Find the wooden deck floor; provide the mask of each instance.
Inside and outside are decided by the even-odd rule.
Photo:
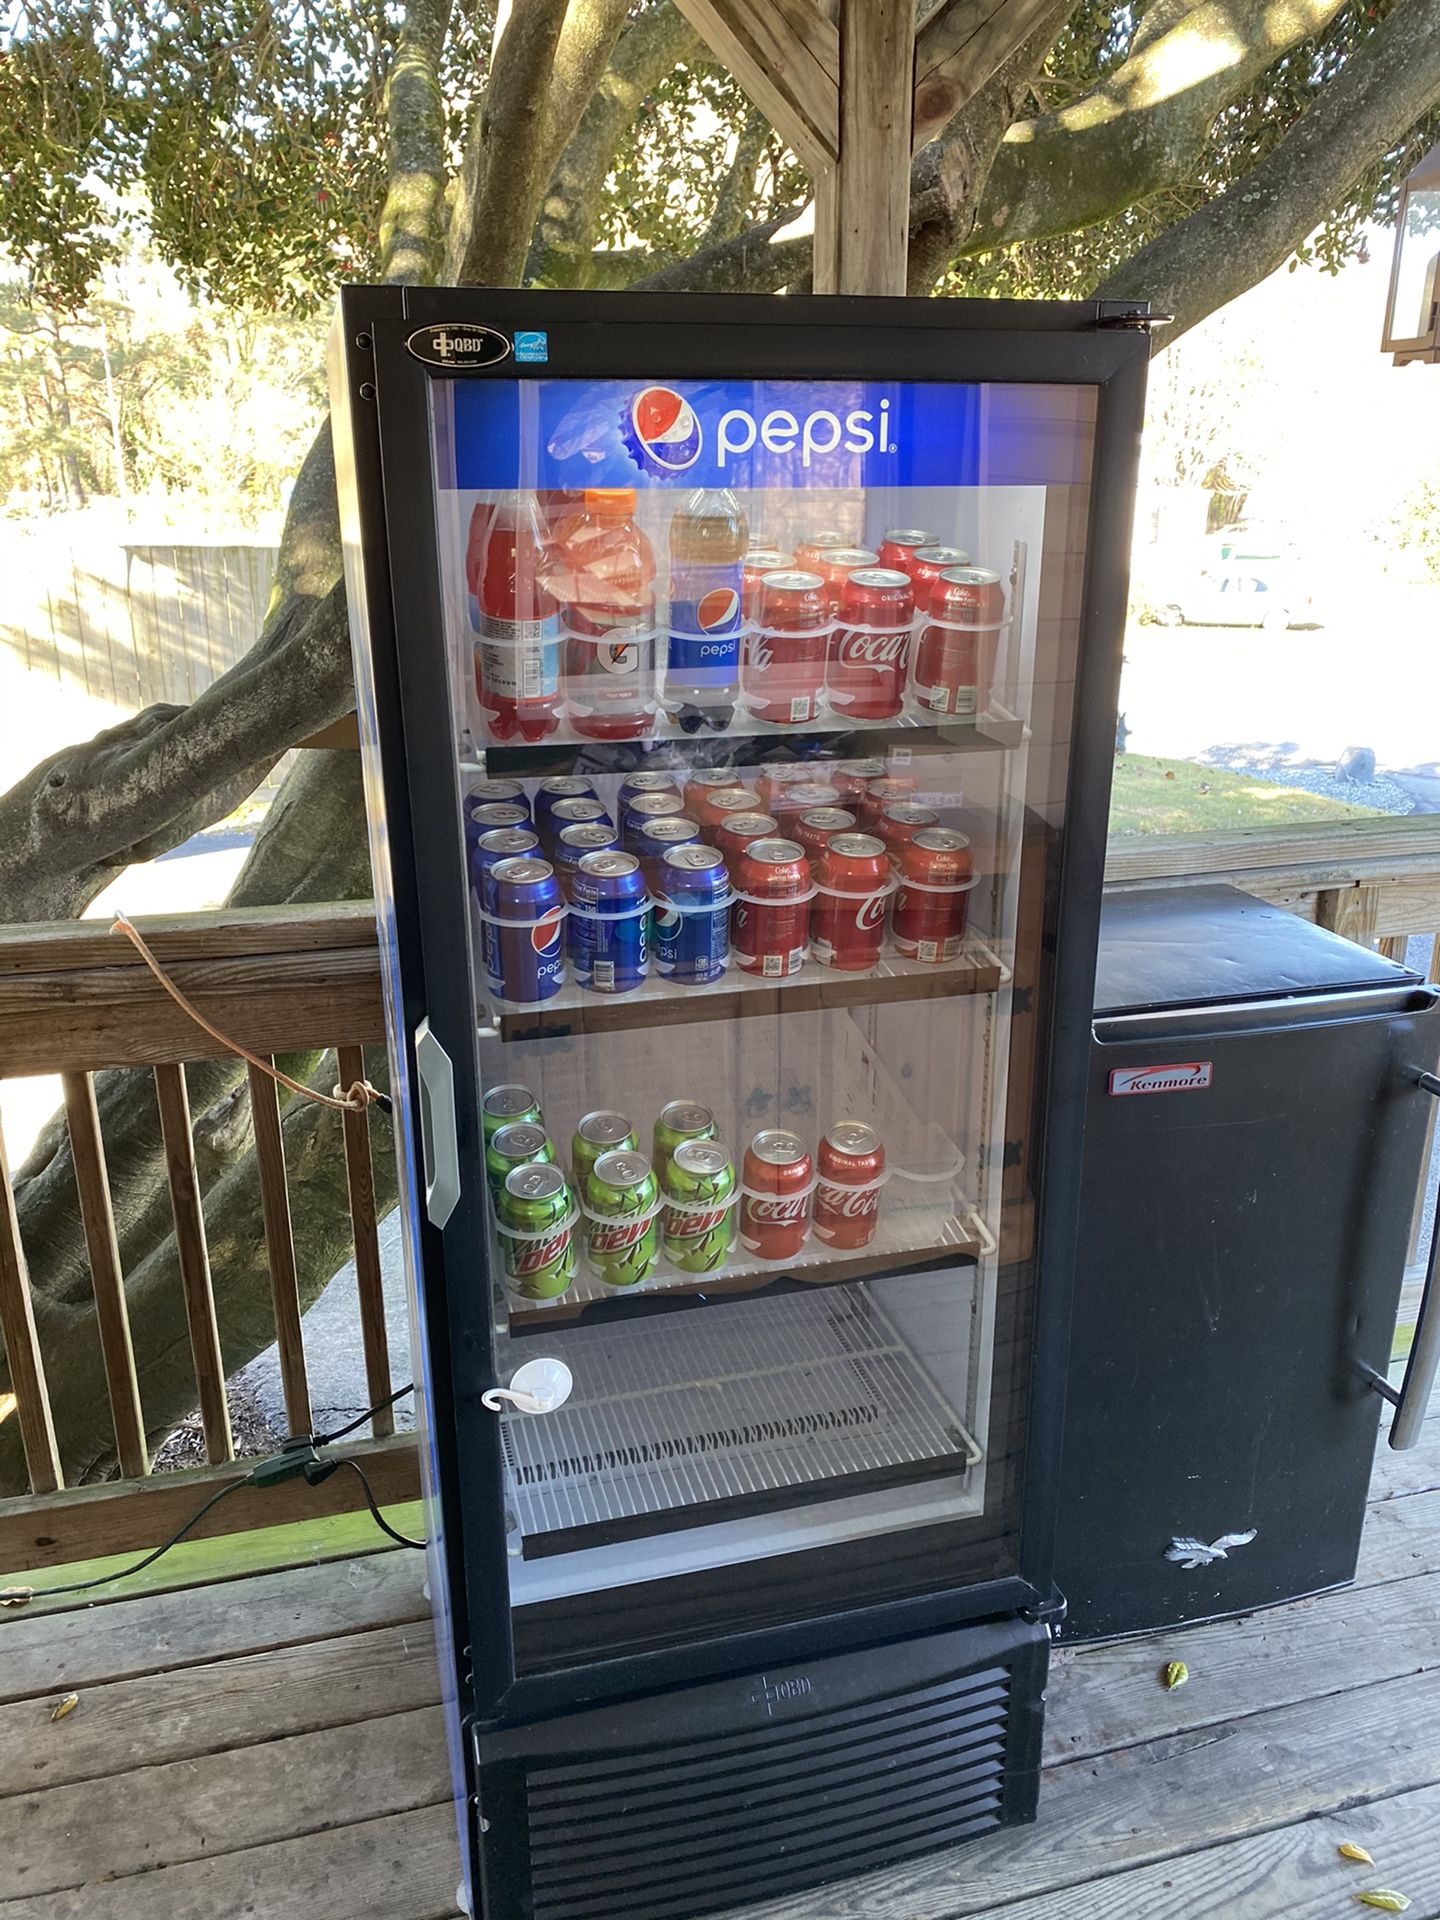
[[[458,1874],[432,1645],[417,1556],[389,1553],[64,1613],[0,1619],[0,1920],[450,1920]],[[1263,1615],[1060,1656],[1050,1697],[1048,1769],[1037,1826],[811,1895],[747,1909],[748,1920],[940,1920],[997,1913],[1009,1920],[1309,1920],[1367,1911],[1351,1899],[1363,1885],[1394,1887],[1411,1897],[1410,1920],[1440,1916],[1440,1417],[1412,1454],[1380,1452],[1359,1580],[1353,1589]],[[1189,1663],[1190,1684],[1167,1694],[1157,1672],[1172,1657]],[[1348,1867],[1335,1853],[1342,1839],[1366,1845],[1377,1867]],[[52,1704],[76,1690],[78,1709],[52,1723]]]

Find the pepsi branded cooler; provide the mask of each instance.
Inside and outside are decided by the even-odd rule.
[[[854,1875],[1035,1817],[1046,1654],[1060,1606],[1052,1579],[1059,1437],[1097,920],[1146,340],[1100,305],[609,296],[353,288],[333,329],[332,383],[343,531],[402,1160],[405,1242],[414,1296],[431,1561],[466,1878],[462,1903],[493,1920],[678,1920]]]

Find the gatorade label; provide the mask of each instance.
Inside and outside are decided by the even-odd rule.
[[[671,672],[681,678],[698,673],[738,676],[742,624],[741,613],[742,562],[722,566],[688,569],[674,577],[672,584],[668,662]]]

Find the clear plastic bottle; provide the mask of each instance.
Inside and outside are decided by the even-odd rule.
[[[636,493],[633,488],[586,489],[577,511],[562,523],[553,583],[563,602],[565,692],[575,730],[588,738],[617,740],[642,738],[653,729],[655,688],[656,560],[651,544],[635,519]]]
[[[550,587],[545,525],[533,494],[515,490],[498,493],[493,504],[476,507],[467,544],[467,578],[478,639],[474,650],[477,697],[492,738],[503,741],[516,736],[536,741],[557,730],[560,706],[560,629],[558,604]]]
[[[705,725],[720,731],[731,723],[740,687],[743,563],[749,543],[747,520],[732,491],[723,488],[693,490],[673,515],[669,529],[670,571],[669,639],[665,683],[665,709],[688,732]]]

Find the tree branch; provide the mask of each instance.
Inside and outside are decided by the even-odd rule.
[[[410,0],[386,84],[385,107],[387,126],[388,188],[379,228],[383,280],[391,285],[421,285],[434,283],[443,259],[445,169],[445,106],[438,73],[452,10],[452,0]]]
[[[706,292],[771,291],[789,285],[808,270],[814,247],[810,235],[778,241],[775,236],[794,223],[803,209],[791,207],[736,236],[632,283],[634,290]]]
[[[1165,232],[1096,288],[1097,298],[1147,298],[1176,316],[1175,324],[1156,337],[1157,350],[1274,271],[1376,161],[1407,134],[1440,100],[1440,0],[1403,0],[1355,51],[1305,114],[1264,160],[1209,204]]]
[[[593,285],[592,258],[601,193],[620,144],[645,98],[677,65],[703,51],[699,37],[670,0],[662,0],[623,33],[573,136],[558,159],[543,198],[525,272],[525,279],[555,286]],[[624,279],[605,282],[623,286]]]
[[[1022,47],[1027,46],[1054,11],[1053,0],[942,0],[925,19],[916,41],[913,141],[916,151],[942,134],[958,112],[979,94]]]
[[[1345,0],[1199,0],[1135,50],[1093,90],[1067,106],[1010,127],[996,154],[966,251],[977,252],[1021,241],[1069,233],[1109,217],[1194,171],[1217,113],[1287,51],[1321,31],[1339,11]]]
[[[756,172],[771,130],[765,117],[757,108],[750,106],[738,129],[735,152],[717,191],[714,209],[701,243],[702,247],[720,243],[737,237],[743,229],[754,198]]]

